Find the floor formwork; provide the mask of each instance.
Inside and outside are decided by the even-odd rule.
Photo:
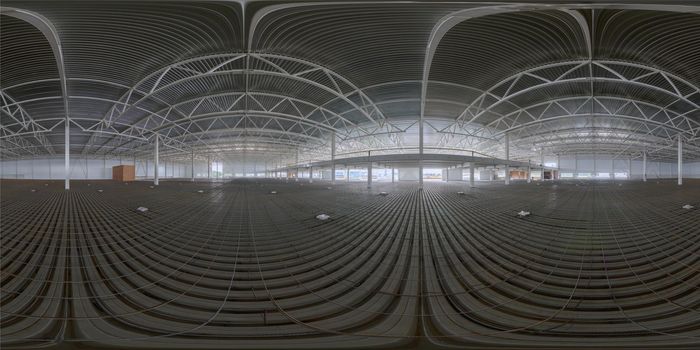
[[[62,182],[3,180],[1,184],[1,327],[3,348],[49,346],[64,349],[106,347],[129,348],[436,348],[506,348],[671,347],[698,348],[700,341],[700,181],[690,179],[681,187],[670,181],[610,182],[480,183],[470,189],[464,182],[426,183],[422,192],[414,182],[364,184],[268,180],[237,180],[226,182],[163,181],[155,188],[149,182],[73,181],[70,192],[63,191]],[[318,214],[328,214],[329,220],[317,220]],[[531,214],[520,218],[520,210]]]

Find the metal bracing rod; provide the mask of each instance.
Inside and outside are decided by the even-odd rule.
[[[695,102],[687,97],[699,91],[698,87],[682,78],[656,68],[634,63],[621,61],[607,61],[599,60],[595,61],[583,60],[567,61],[544,65],[529,69],[509,77],[495,84],[483,94],[475,99],[459,116],[455,122],[464,122],[468,114],[472,117],[467,123],[471,123],[493,108],[518,96],[537,89],[546,88],[568,83],[592,80],[606,82],[620,82],[639,87],[647,88],[674,96],[696,108],[700,108]],[[638,79],[647,75],[646,73],[660,74],[667,81],[671,81],[668,77],[675,79],[679,83],[685,85],[683,88],[694,90],[689,94],[679,94],[678,89],[674,84],[672,89],[650,84]],[[572,74],[577,71],[591,66],[597,66],[613,74],[614,78],[608,76],[582,77]],[[538,75],[537,72],[557,67],[570,68],[554,79]],[[513,89],[522,76],[526,75],[539,80],[541,83],[517,89]],[[621,66],[643,71],[644,74],[638,74],[632,78],[627,78],[617,71],[613,66]],[[503,95],[497,95],[493,91],[506,85],[510,86]],[[480,105],[488,98],[492,98],[496,101],[484,107]],[[471,113],[472,108],[477,108],[478,113]]]
[[[541,124],[561,120],[569,120],[573,117],[602,117],[623,120],[637,121],[645,125],[652,125],[672,131],[674,135],[679,132],[694,133],[693,124],[700,132],[700,122],[693,120],[690,116],[692,110],[681,113],[671,110],[666,106],[659,105],[634,99],[608,96],[574,96],[545,101],[519,108],[506,114],[493,113],[501,116],[469,134],[486,138],[493,137],[499,137],[504,133]],[[593,101],[601,108],[593,113],[584,109]],[[562,103],[569,103],[577,102],[574,108],[566,108]],[[656,120],[661,113],[667,116],[665,121]],[[503,123],[508,128],[498,130],[494,128]],[[439,131],[443,132],[449,128],[455,128],[458,124],[453,124]],[[516,122],[526,116],[529,121],[516,123]],[[680,125],[686,125],[692,127],[688,130],[684,129]],[[530,110],[535,110],[539,112],[533,114]],[[611,103],[611,106],[606,106],[605,103]],[[648,113],[644,110],[656,112]],[[463,127],[470,125],[466,123]]]
[[[271,54],[222,54],[198,57],[172,64],[149,75],[137,84],[119,99],[129,102],[134,91],[140,86],[148,82],[151,77],[159,74],[164,76],[170,72],[178,70],[175,75],[182,78],[170,81],[162,86],[159,79],[148,92],[130,105],[135,105],[176,84],[204,77],[226,74],[249,74],[275,76],[290,79],[317,87],[326,91],[354,107],[370,121],[376,122],[367,111],[361,108],[346,96],[344,92],[337,90],[335,84],[328,86],[304,76],[304,74],[320,70],[335,77],[341,78],[340,75],[325,68],[306,61],[284,56]],[[271,58],[306,64],[314,68],[294,74],[288,72],[276,65],[270,65],[269,60],[265,60],[266,64],[260,66],[265,68],[252,69],[240,69],[220,70],[226,65],[216,65],[205,72],[188,69],[183,69],[183,65],[194,62],[206,65],[217,59],[227,59],[234,58],[239,59],[243,58],[250,59]],[[117,119],[131,107],[125,107],[114,116],[114,112],[118,109],[115,104],[103,119]],[[371,101],[365,94],[346,79],[342,78],[343,82],[354,88],[362,98]],[[372,114],[381,115],[381,111],[375,107]]]
[[[340,131],[334,124],[329,121],[325,114],[329,115],[342,123],[344,127],[358,128],[358,126],[341,115],[331,110],[317,104],[282,94],[255,92],[251,93],[239,92],[230,92],[200,96],[196,98],[178,102],[155,112],[147,110],[141,106],[134,107],[149,113],[132,124],[137,125],[146,123],[151,119],[156,117],[162,120],[161,125],[158,126],[159,129],[178,126],[180,124],[197,120],[205,119],[205,117],[217,117],[235,114],[245,115],[246,111],[238,109],[233,109],[243,97],[248,96],[252,98],[256,96],[271,97],[281,99],[277,104],[269,106],[265,106],[261,103],[254,104],[253,107],[257,106],[261,109],[253,109],[247,111],[249,113],[253,111],[261,117],[266,117],[276,116],[283,119],[307,123],[311,125],[333,130]],[[313,109],[311,113],[303,114],[301,112],[297,115],[274,110],[284,101],[287,101],[293,105],[296,103],[305,105]],[[222,106],[212,102],[214,98],[226,97],[227,96],[239,96],[230,106]],[[201,114],[195,114],[198,108],[204,101],[208,101],[210,107],[215,106],[218,112],[209,112]],[[327,122],[326,124],[309,119],[309,118],[315,111],[319,111],[323,115]],[[197,102],[189,113],[181,112],[180,106],[192,105],[193,102]],[[182,116],[180,118],[171,120],[167,119],[172,111]]]

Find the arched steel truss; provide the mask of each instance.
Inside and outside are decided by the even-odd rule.
[[[130,86],[97,79],[61,77],[66,82],[95,84],[118,92],[118,98],[66,93],[56,96],[22,100],[13,99],[11,91],[17,86],[3,87],[0,111],[13,122],[0,124],[0,151],[13,156],[54,152],[54,147],[46,136],[59,133],[59,125],[90,135],[87,142],[80,142],[84,154],[121,154],[150,152],[153,137],[158,133],[162,145],[176,152],[219,152],[222,140],[244,139],[251,144],[282,144],[301,149],[312,157],[329,157],[330,137],[339,139],[338,150],[346,152],[385,148],[400,149],[413,146],[404,144],[403,136],[419,128],[422,136],[424,125],[439,137],[433,147],[479,150],[499,156],[501,140],[506,133],[523,140],[535,140],[555,151],[556,143],[542,136],[560,132],[567,135],[564,148],[577,142],[583,145],[594,143],[601,152],[620,153],[620,147],[613,142],[625,143],[624,151],[633,154],[643,151],[650,154],[668,148],[680,136],[688,145],[690,155],[700,137],[700,89],[690,81],[659,68],[633,62],[595,59],[587,21],[579,9],[660,10],[674,12],[698,12],[697,7],[656,5],[555,5],[521,4],[491,5],[452,12],[436,23],[427,43],[419,96],[377,102],[362,88],[329,67],[300,58],[252,51],[255,29],[262,17],[273,12],[309,4],[268,5],[254,14],[248,33],[248,52],[225,53],[194,57],[161,67]],[[427,114],[430,67],[441,38],[456,25],[473,18],[509,13],[541,10],[561,11],[573,17],[584,39],[589,58],[538,65],[510,76],[465,101],[448,101],[454,104],[464,104],[463,109],[450,120],[440,119]],[[34,118],[22,106],[51,99],[62,100],[78,106],[98,106],[107,113],[93,116],[48,117]],[[414,122],[402,124],[386,117],[380,104],[403,100],[419,100],[420,110],[413,116]],[[297,89],[273,91],[258,88],[255,83],[267,80],[286,81],[290,86],[317,91],[328,98],[318,99],[297,94]],[[597,91],[598,84],[619,86],[645,92],[646,96],[623,96]],[[237,78],[234,90],[212,91],[203,87],[209,79]],[[573,95],[562,95],[544,99],[536,93],[560,87],[585,86]],[[569,130],[573,119],[588,123],[577,135]],[[605,133],[618,135],[602,143],[599,136]],[[47,79],[20,84],[26,85],[47,83],[58,80]],[[345,2],[314,3],[327,6]],[[513,157],[526,156],[513,149]],[[661,98],[650,100],[649,93]]]
[[[257,135],[257,143],[277,139],[296,140],[297,146],[302,143],[299,139],[325,144],[330,133],[335,133],[340,139],[401,131],[386,120],[382,112],[364,92],[347,79],[329,69],[305,60],[273,54],[255,54],[238,53],[205,56],[189,59],[162,68],[148,75],[136,84],[130,87],[116,100],[86,96],[69,95],[69,99],[78,103],[100,102],[112,104],[107,113],[99,119],[74,117],[69,120],[82,131],[92,134],[83,149],[85,153],[111,153],[132,145],[136,150],[146,147],[153,135],[158,134],[164,146],[183,151],[196,147],[201,150],[207,150],[207,141],[201,136],[222,130],[234,131],[242,129],[245,135]],[[58,118],[46,118],[36,121],[22,108],[22,104],[38,100],[15,101],[4,92],[18,86],[3,88],[2,111],[18,118],[13,124],[3,125],[1,139],[51,132],[65,121]],[[246,85],[239,87],[241,91],[209,93],[203,91],[199,96],[172,103],[167,101],[167,94],[186,84],[215,76],[244,76]],[[261,92],[248,88],[248,79],[259,76],[270,77],[291,81],[301,88],[313,87],[333,97],[320,103],[293,96],[293,92]],[[114,83],[95,79],[74,78],[68,81],[94,83],[125,88]],[[361,122],[350,120],[344,115],[350,112],[358,114],[364,118]],[[148,107],[154,103],[164,106],[156,111]],[[21,84],[45,83],[51,79]],[[44,100],[61,98],[56,96],[40,98]],[[106,135],[111,136],[106,141],[101,139]],[[135,121],[132,115],[141,115]]]

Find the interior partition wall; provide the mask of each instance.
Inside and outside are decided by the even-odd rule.
[[[70,162],[70,178],[77,180],[105,180],[112,179],[112,167],[121,165],[135,165],[135,173],[137,179],[152,178],[155,171],[152,159],[136,158],[136,165],[133,157],[111,158],[90,158],[73,156]],[[9,179],[63,180],[65,176],[64,158],[58,156],[51,158],[37,158],[4,160],[0,161],[0,178]],[[189,168],[185,163],[162,159],[159,165],[159,178],[179,178],[189,176]]]

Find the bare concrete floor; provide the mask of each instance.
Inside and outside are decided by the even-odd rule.
[[[0,189],[2,348],[48,347],[57,349],[126,348],[142,349],[227,348],[245,349],[412,348],[700,348],[700,180],[687,180],[681,188],[671,181],[627,182],[561,182],[497,184],[478,183],[473,190],[462,182],[426,183],[425,191],[418,191],[415,183],[375,183],[370,191],[364,183],[339,183],[274,180],[239,180],[223,183],[164,181],[154,189],[149,182],[73,181],[71,192],[64,192],[60,181],[1,180]],[[331,216],[325,222],[314,218],[321,213]],[[521,219],[517,214],[521,209],[532,214]]]

